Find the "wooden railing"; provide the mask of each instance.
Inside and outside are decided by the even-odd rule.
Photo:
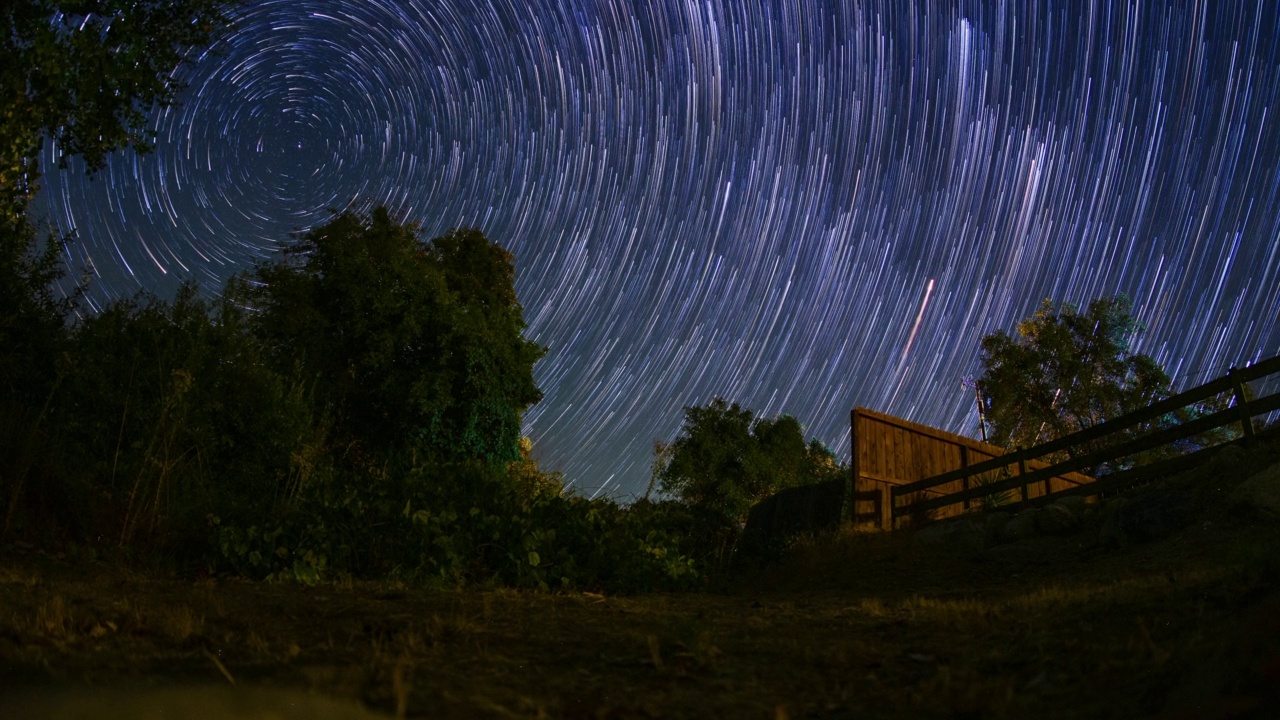
[[[1007,454],[1006,450],[980,441],[858,406],[850,414],[850,433],[852,486],[847,495],[843,514],[857,527],[868,529],[890,529],[893,525],[890,490],[894,486],[911,483]],[[1056,490],[1091,482],[1095,479],[1073,472],[1049,479],[1043,487]],[[970,487],[964,480],[926,490],[921,496],[937,497]],[[970,508],[966,501],[962,506],[935,512],[935,516],[958,514]],[[1034,471],[1046,467],[1045,463],[1032,460],[1025,464],[1027,471]],[[1039,497],[1041,487],[1032,487],[1029,497]]]
[[[1244,387],[1248,383],[1280,372],[1280,355],[1241,369],[1232,368],[1226,376],[1098,425],[1028,449],[1019,448],[1015,452],[918,481],[893,487],[890,491],[890,514],[895,525],[898,519],[1020,488],[1025,500],[1027,487],[1039,483],[1046,483],[1053,477],[1094,467],[1238,422],[1244,443],[1251,442],[1254,432],[1252,417],[1280,409],[1280,392],[1249,401]],[[1227,392],[1233,393],[1233,404],[1224,410],[1180,424],[1091,450],[1087,448],[1152,421]],[[1046,491],[1043,496],[1094,495],[1116,488],[1116,483],[1103,481],[1052,492]],[[918,498],[918,493],[961,480],[967,489],[938,497]],[[1012,466],[1019,468],[1016,476],[969,487],[968,478],[1007,471]],[[1027,465],[1033,460],[1063,452],[1070,454],[1068,459],[1028,472]],[[1128,482],[1141,481],[1135,474],[1127,478]]]

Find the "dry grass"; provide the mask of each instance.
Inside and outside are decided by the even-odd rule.
[[[904,534],[837,533],[800,542],[783,561],[742,573],[715,593],[610,597],[587,593],[551,595],[509,591],[426,592],[398,585],[347,581],[315,587],[150,577],[95,563],[72,565],[28,554],[0,560],[0,686],[32,680],[98,684],[189,681],[303,689],[358,701],[391,717],[524,718],[738,717],[749,718],[956,717],[1265,717],[1280,702],[1280,527],[1217,516],[1159,543],[1111,551],[1094,548],[1082,537],[1026,542],[967,555],[918,547]]]

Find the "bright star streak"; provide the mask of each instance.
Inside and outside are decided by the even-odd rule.
[[[329,208],[385,204],[399,217],[421,222],[427,238],[455,225],[476,225],[514,252],[529,336],[551,349],[534,373],[546,396],[524,419],[541,460],[582,488],[627,497],[646,488],[653,440],[675,437],[685,407],[722,395],[767,415],[787,411],[838,452],[847,454],[848,410],[856,404],[976,436],[973,398],[956,380],[979,375],[979,339],[1029,316],[1044,298],[1078,303],[1125,291],[1148,330],[1136,340],[1185,388],[1280,350],[1280,13],[1271,2],[1032,0],[732,0],[257,0],[242,8],[238,31],[182,72],[190,86],[180,105],[154,114],[155,154],[116,156],[97,179],[49,168],[40,208],[60,229],[78,229],[70,275],[91,258],[99,276],[89,298],[96,306],[146,287],[163,295],[187,277],[214,293],[228,276],[270,256],[292,232],[326,220]]]

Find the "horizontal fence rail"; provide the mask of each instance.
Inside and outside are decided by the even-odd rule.
[[[890,490],[892,486],[918,481],[1006,454],[1005,449],[980,441],[858,406],[851,412],[850,425],[852,484],[846,493],[842,516],[848,518],[857,527],[889,528],[892,524]],[[1073,473],[1050,478],[1046,484],[1059,489],[1092,482],[1094,478]],[[968,488],[961,481],[954,487],[941,487],[926,491],[928,495],[934,496]],[[1034,471],[1043,468],[1047,464],[1032,460],[1027,466]],[[968,510],[966,502],[954,512]]]
[[[1211,430],[1239,423],[1243,439],[1247,442],[1253,437],[1252,417],[1280,409],[1280,392],[1248,401],[1245,389],[1247,383],[1280,372],[1280,355],[1241,369],[1232,368],[1227,375],[1111,420],[1061,438],[917,481],[898,485],[889,489],[891,522],[902,517],[972,501],[996,493],[1021,488],[1023,500],[1027,499],[1026,488],[1062,475],[1152,449]],[[1028,464],[1046,455],[1076,449],[1114,436],[1226,392],[1233,392],[1234,404],[1224,410],[1175,426],[1154,431],[1120,443],[1084,453],[1053,464],[1028,471]],[[1102,481],[1051,492],[1046,489],[1045,495],[1083,494],[1092,496],[1115,485]],[[907,496],[957,481],[965,483],[965,489],[938,497],[911,500]],[[1007,470],[1017,465],[1017,475],[975,487],[967,487],[968,478]]]

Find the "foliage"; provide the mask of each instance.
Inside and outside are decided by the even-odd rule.
[[[542,472],[533,456],[533,444],[531,439],[523,435],[519,441],[519,459],[507,464],[507,477],[513,488],[522,499],[529,500],[546,496],[558,496],[565,490],[564,476],[560,471]]]
[[[784,414],[772,419],[756,417],[752,411],[716,398],[705,407],[685,407],[685,418],[680,434],[668,449],[669,459],[658,471],[660,490],[692,508],[721,517],[732,527],[740,527],[752,505],[782,489],[834,478],[839,470],[830,452],[817,441],[806,444],[800,422]]]
[[[42,137],[46,132],[56,141],[64,162],[72,155],[81,155],[90,171],[102,168],[109,153],[124,146],[147,152],[151,146],[145,125],[150,108],[171,103],[179,89],[171,74],[193,48],[207,46],[226,25],[225,11],[234,0],[6,0],[0,13],[5,24],[0,39],[0,167],[0,207],[6,220],[20,218],[35,188]]]
[[[65,275],[61,261],[62,241],[54,236],[41,241],[34,225],[24,222],[0,223],[0,504],[0,537],[13,531],[21,504],[43,508],[63,494],[59,486],[66,467],[57,459],[50,433],[49,412],[58,384],[56,365],[68,346],[64,317],[74,308],[79,293],[66,297],[54,293],[53,285]]]
[[[1030,446],[1070,434],[1154,402],[1167,394],[1170,380],[1158,363],[1147,355],[1132,353],[1129,339],[1144,328],[1130,313],[1131,303],[1124,295],[1096,300],[1083,313],[1074,305],[1063,303],[1056,312],[1047,299],[1036,313],[1018,326],[1018,339],[1001,330],[985,337],[982,342],[983,375],[979,380],[992,442],[1008,447]]]
[[[449,462],[473,458],[500,464],[519,459],[520,413],[542,397],[532,378],[532,366],[546,351],[523,337],[524,321],[515,295],[512,256],[475,230],[454,231],[427,244],[419,242],[417,226],[395,224],[383,207],[367,218],[346,212],[303,236],[286,254],[301,261],[262,265],[242,287],[245,302],[258,309],[253,323],[280,373],[294,372],[313,387],[326,412],[334,418],[336,438],[359,463],[368,458],[412,457],[414,462]]]
[[[700,516],[683,505],[642,503],[632,508],[564,493],[561,474],[540,470],[520,429],[521,413],[541,397],[531,370],[545,350],[524,337],[511,254],[473,229],[458,229],[423,244],[414,225],[395,224],[381,207],[367,217],[346,213],[300,237],[283,259],[230,282],[216,303],[203,300],[195,286],[184,286],[171,302],[139,294],[69,326],[77,295],[64,298],[53,289],[63,276],[61,238],[40,241],[24,214],[36,186],[42,134],[55,139],[63,161],[78,154],[92,173],[116,148],[150,149],[144,121],[151,106],[172,102],[178,89],[170,73],[192,47],[209,44],[232,0],[104,0],[92,2],[13,0],[0,13],[8,23],[0,51],[0,245],[0,487],[6,501],[3,538],[110,545],[153,559],[208,565],[252,577],[313,583],[336,575],[401,578],[436,584],[493,583],[532,588],[581,588],[625,592],[686,587],[704,576]],[[763,445],[786,444],[785,433],[761,432]]]
[[[992,510],[1012,503],[1014,499],[1014,490],[1007,489],[1003,490],[990,492],[979,497],[974,505],[975,509],[986,511]],[[995,471],[975,475],[972,479],[974,487],[984,487],[1009,479],[1011,476],[1007,468]]]
[[[77,326],[58,370],[62,386],[53,408],[60,443],[69,448],[77,464],[89,472],[101,520],[93,530],[123,545],[133,540],[166,543],[171,531],[191,532],[190,520],[212,509],[241,519],[260,516],[286,500],[286,493],[304,471],[298,463],[316,427],[307,398],[262,364],[259,353],[244,329],[243,311],[225,302],[216,309],[199,298],[195,286],[183,286],[171,304],[145,295],[117,302]]]
[[[319,495],[270,526],[231,527],[215,517],[210,521],[219,528],[223,558],[238,572],[247,576],[310,582],[336,574],[397,578],[428,585],[457,586],[471,583],[494,584],[543,589],[580,589],[625,592],[686,587],[700,577],[695,563],[654,513],[639,513],[608,500],[556,494],[523,495],[486,464],[471,462],[419,469],[402,478],[364,486],[342,483],[338,492]]]
[[[1230,423],[1195,434],[1105,465],[1094,474],[1119,471],[1169,458],[1192,453],[1239,439],[1244,435],[1238,424]],[[1202,401],[1166,414],[1149,423],[1147,429],[1152,431],[1176,427],[1228,409],[1234,405],[1234,391],[1227,391]],[[1246,399],[1252,400],[1253,393],[1247,383],[1244,387]]]
[[[170,103],[180,88],[170,75],[191,48],[208,45],[225,21],[223,11],[235,0],[105,0],[61,2],[54,0],[7,0],[0,7],[5,29],[0,34],[0,163],[0,412],[8,422],[0,423],[0,485],[7,498],[2,535],[14,532],[19,508],[62,504],[73,489],[65,485],[66,465],[61,461],[48,420],[59,380],[55,367],[67,350],[66,318],[78,299],[79,289],[64,297],[53,289],[65,272],[59,257],[67,238],[42,238],[25,214],[39,179],[39,156],[45,135],[56,140],[63,167],[72,156],[81,156],[90,172],[102,167],[109,152],[127,146],[143,152],[151,148],[144,128],[149,108]],[[39,482],[27,482],[35,472]]]
[[[34,226],[24,222],[10,227],[0,227],[0,402],[6,405],[14,403],[30,407],[43,405],[55,379],[54,362],[63,349],[66,338],[64,317],[75,307],[78,296],[62,297],[52,287],[66,275],[60,258],[65,244],[57,237],[49,237],[42,242]]]
[[[711,558],[703,534],[717,525],[675,502],[625,507],[564,493],[561,474],[539,469],[530,440],[519,436],[519,411],[536,397],[530,367],[542,349],[523,339],[509,256],[476,233],[453,233],[431,246],[417,243],[412,226],[395,226],[382,211],[367,220],[348,215],[313,233],[304,264],[260,267],[257,288],[244,278],[233,281],[217,303],[203,300],[195,286],[184,286],[171,302],[143,295],[114,303],[68,331],[63,319],[69,305],[47,290],[61,269],[56,247],[4,266],[19,281],[5,287],[12,316],[45,319],[5,328],[30,332],[40,326],[49,346],[39,357],[25,345],[5,357],[11,368],[34,367],[44,373],[46,389],[22,397],[45,402],[48,432],[33,438],[4,422],[0,444],[26,465],[26,484],[6,481],[6,533],[48,543],[40,529],[57,528],[63,541],[119,547],[143,557],[216,567],[250,577],[311,583],[336,576],[387,577],[448,586],[476,583],[547,589],[575,588],[624,592],[687,587],[703,578]],[[424,441],[433,412],[454,423],[445,440],[463,449],[450,455]],[[504,404],[499,422],[478,422],[495,402]],[[65,463],[29,461],[33,452]],[[29,421],[29,412],[5,416]]]

